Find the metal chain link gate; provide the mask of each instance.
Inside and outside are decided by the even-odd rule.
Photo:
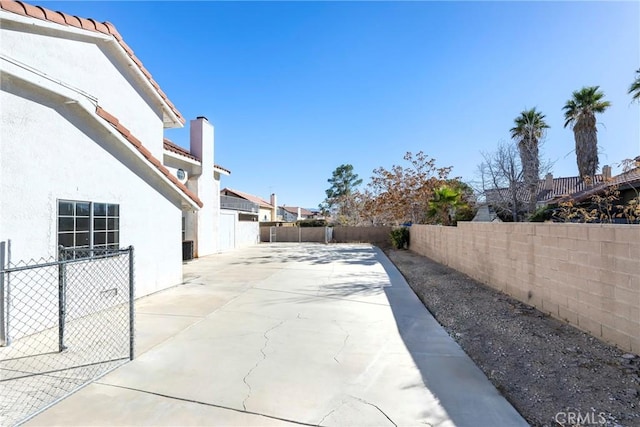
[[[5,265],[4,257],[5,247],[2,241],[0,250],[0,425],[12,426],[20,424],[92,381],[132,359],[134,351],[133,268],[133,248],[92,250],[84,249],[61,249],[57,260],[32,261]]]

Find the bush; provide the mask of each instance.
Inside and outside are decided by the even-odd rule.
[[[543,222],[551,220],[554,212],[555,212],[555,208],[546,204],[545,206],[541,206],[536,209],[531,215],[527,221],[534,222]]]
[[[323,219],[309,219],[305,220],[298,220],[296,224],[300,227],[323,227],[327,226],[327,221]]]
[[[401,227],[391,230],[390,236],[391,242],[394,248],[399,249],[404,249],[408,247],[409,243],[409,237],[410,235],[409,228],[405,227]]]

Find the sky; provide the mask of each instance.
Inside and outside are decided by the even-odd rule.
[[[632,103],[627,91],[640,65],[640,1],[615,2],[425,1],[399,2],[277,2],[59,1],[29,2],[47,8],[114,24],[124,39],[188,122],[183,129],[167,129],[164,136],[184,147],[189,145],[188,121],[203,115],[215,126],[215,162],[233,172],[221,179],[221,185],[268,199],[275,192],[281,205],[315,208],[323,201],[332,171],[341,164],[351,164],[366,185],[374,168],[403,164],[404,153],[422,151],[466,181],[478,181],[477,167],[482,161],[482,152],[491,152],[510,138],[509,131],[520,112],[536,106],[546,117],[548,128],[540,156],[551,163],[554,176],[577,176],[573,132],[564,126],[563,105],[580,87],[598,85],[612,105],[598,120],[600,164],[616,165],[623,159],[640,155],[640,103]]]

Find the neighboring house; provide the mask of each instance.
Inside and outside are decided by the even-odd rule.
[[[187,155],[163,140],[164,129],[183,127],[185,120],[122,38],[113,25],[73,16],[20,2],[2,1],[0,5],[0,106],[0,241],[11,240],[12,262],[56,256],[58,246],[96,248],[135,247],[136,296],[146,295],[182,282],[182,239],[193,237],[200,255],[216,252],[215,217],[218,197],[215,176],[229,171],[213,165],[213,128],[204,118],[191,121],[191,150]],[[177,177],[180,168],[188,172],[187,179]]]
[[[480,205],[479,209],[474,221],[492,220],[497,216],[502,216],[503,218],[511,217],[510,213],[514,203],[514,198],[517,205],[517,211],[523,214],[530,199],[529,193],[524,183],[517,183],[515,187],[515,197],[512,189],[508,188],[490,189],[485,191],[485,202]],[[544,179],[539,180],[536,199],[536,207],[544,206],[555,203],[562,198],[579,191],[587,189],[591,186],[601,184],[606,178],[608,173],[610,177],[611,168],[607,166],[603,167],[604,173],[595,175],[591,184],[577,176],[569,177],[562,177],[554,178],[552,174],[547,174]]]
[[[269,222],[277,220],[276,209],[276,195],[271,193],[271,203],[257,196],[229,188],[225,188],[220,191],[221,202],[225,208],[241,211],[241,215],[240,220],[246,221]]]
[[[306,219],[314,219],[317,215],[313,212],[307,209],[299,207],[293,206],[283,206],[278,208],[278,215],[281,216],[284,222],[293,222]]]
[[[539,181],[536,203],[538,207],[542,206],[553,205],[571,200],[580,203],[586,201],[594,195],[604,193],[605,189],[616,185],[620,192],[620,201],[625,203],[632,199],[637,197],[640,189],[640,166],[612,178],[610,166],[605,165],[601,174],[596,174],[591,181],[585,180],[577,176],[569,177],[553,178],[552,174],[547,174],[545,178]],[[500,209],[510,209],[513,203],[513,192],[507,188],[489,190],[485,191],[486,201],[479,209],[474,221],[493,220]],[[529,200],[529,192],[521,182],[516,188],[516,201],[524,209]],[[636,164],[640,163],[640,159],[636,157]]]
[[[603,195],[607,189],[614,187],[620,192],[619,203],[624,205],[633,199],[637,199],[640,193],[640,155],[634,160],[637,166],[616,176],[607,179],[603,182],[589,188],[573,193],[558,200],[559,203],[571,200],[578,203],[585,202],[595,195]]]

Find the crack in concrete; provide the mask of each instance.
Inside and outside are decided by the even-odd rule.
[[[339,405],[330,411],[325,415],[322,418],[317,424],[318,427],[322,426],[322,424],[326,418],[327,418],[332,414],[342,407],[346,402],[343,400],[342,400]]]
[[[381,408],[374,404],[356,396],[351,395],[351,397],[361,402],[374,407],[375,408],[382,414],[396,427],[397,427],[397,425]]]
[[[341,364],[341,362],[336,358],[339,356],[346,346],[346,344],[350,336],[350,333],[343,328],[336,320],[335,322],[336,324],[346,335],[344,339],[343,343],[341,347],[338,351],[333,357],[333,359],[337,362],[335,363]]]
[[[262,361],[266,360],[267,355],[264,351],[268,345],[269,341],[268,333],[281,326],[286,320],[283,320],[263,333],[265,340],[264,344],[260,351],[262,355],[262,359],[258,360],[254,366],[250,369],[244,377],[243,381],[249,390],[247,395],[243,401],[242,404],[245,411],[247,410],[246,405],[247,400],[251,397],[252,389],[250,385],[247,381],[247,379],[251,374],[259,365]]]
[[[322,426],[322,424],[327,417],[328,417],[338,409],[336,408],[337,409],[333,409],[328,413],[318,422],[318,426]]]

